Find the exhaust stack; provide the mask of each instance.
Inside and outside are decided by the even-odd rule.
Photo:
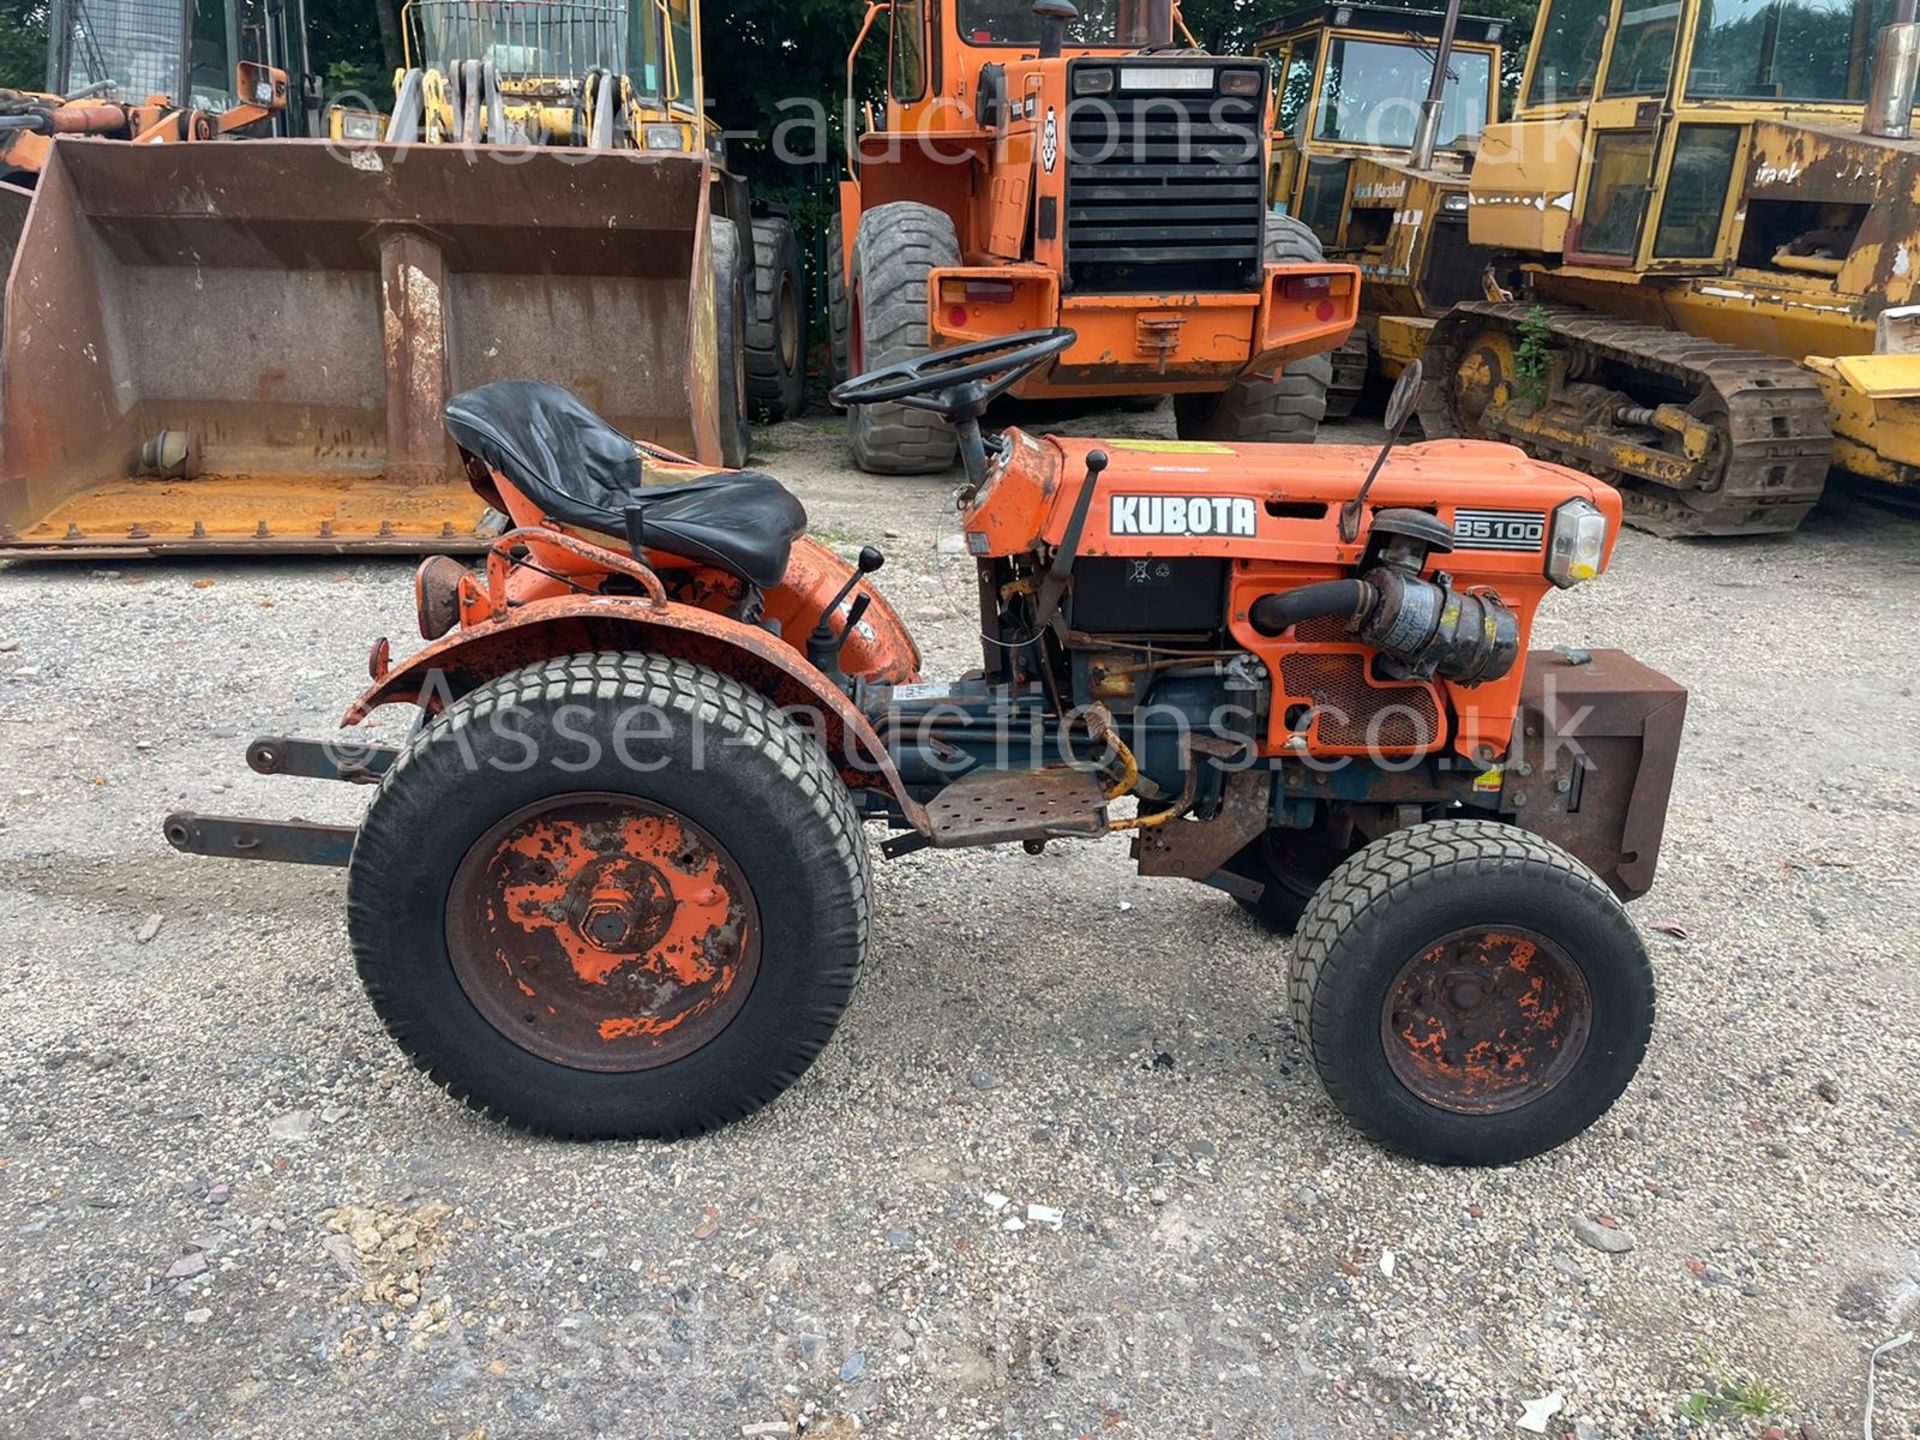
[[[1875,64],[1862,125],[1863,134],[1902,141],[1912,136],[1912,114],[1920,72],[1920,23],[1914,23],[1915,0],[1903,0],[1896,10],[1896,20],[1880,30]]]
[[[1440,38],[1435,52],[1428,92],[1423,102],[1411,149],[1410,164],[1414,170],[1425,170],[1432,165],[1437,146],[1452,52],[1463,0],[1448,0]]]

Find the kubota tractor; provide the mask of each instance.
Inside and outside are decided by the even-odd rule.
[[[801,504],[767,474],[718,472],[629,439],[557,386],[513,381],[455,397],[446,416],[477,491],[513,518],[478,568],[435,557],[416,579],[422,648],[397,663],[382,639],[349,725],[390,704],[420,710],[402,747],[258,739],[248,754],[256,772],[370,783],[376,789],[358,828],[173,814],[166,837],[188,853],[347,866],[351,942],[372,1003],[411,1059],[467,1104],[530,1130],[576,1137],[688,1135],[753,1111],[798,1078],[835,1029],[867,948],[870,878],[864,820],[893,828],[881,852],[1128,837],[1141,872],[1213,884],[1294,940],[1287,989],[1296,1029],[1336,1104],[1383,1144],[1441,1162],[1503,1163],[1561,1144],[1606,1110],[1634,1074],[1653,1024],[1652,974],[1621,900],[1652,884],[1685,701],[1680,687],[1618,651],[1529,651],[1536,606],[1604,569],[1619,526],[1616,491],[1505,446],[1445,441],[1398,450],[1066,439],[980,430],[987,405],[1075,350],[1075,332],[1056,329],[969,343],[888,367],[839,387],[845,405],[906,405],[952,426],[968,473],[958,521],[977,564],[982,667],[948,681],[923,678],[914,641],[870,580],[884,558],[868,548],[853,565],[806,537]],[[1413,403],[1417,365],[1388,412],[1396,431]]]
[[[1281,76],[1273,145],[1271,195],[1312,229],[1331,257],[1357,264],[1363,277],[1360,322],[1347,344],[1333,354],[1328,416],[1349,414],[1370,375],[1393,377],[1422,352],[1433,322],[1460,301],[1484,297],[1483,274],[1498,258],[1494,251],[1472,245],[1467,235],[1467,173],[1471,151],[1488,121],[1497,117],[1504,21],[1460,15],[1457,1],[1445,12],[1334,2],[1288,14],[1262,29],[1253,50],[1273,60]]]
[[[1465,302],[1437,324],[1428,357],[1427,433],[1500,438],[1606,478],[1623,488],[1632,522],[1671,535],[1746,535],[1793,530],[1819,498],[1831,467],[1893,485],[1920,483],[1920,208],[1920,145],[1912,134],[1920,39],[1913,0],[1752,0],[1625,6],[1602,0],[1550,0],[1541,7],[1517,114],[1487,129],[1469,180],[1469,238],[1525,261],[1520,289],[1508,299]]]
[[[1311,442],[1323,413],[1330,368],[1323,352],[1346,336],[1356,314],[1357,285],[1350,271],[1320,269],[1321,248],[1305,225],[1267,212],[1264,182],[1271,94],[1264,62],[1213,57],[1177,38],[1174,0],[1123,0],[1078,14],[1068,0],[892,0],[873,0],[848,62],[848,168],[828,246],[833,377],[904,361],[948,346],[1059,324],[1075,329],[1076,345],[1019,382],[1018,398],[1173,397],[1179,434],[1185,439]],[[934,417],[899,404],[881,402],[850,415],[852,454],[862,469],[883,473],[933,472],[953,463],[954,435]],[[883,16],[887,35],[886,104],[855,136],[855,83],[863,45]]]

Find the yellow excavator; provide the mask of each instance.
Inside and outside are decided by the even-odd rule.
[[[56,137],[32,197],[0,320],[0,554],[51,557],[195,552],[478,551],[498,524],[472,492],[439,420],[449,395],[500,378],[538,378],[565,385],[626,432],[722,466],[745,459],[756,227],[744,188],[716,165],[715,136],[701,120],[697,9],[649,0],[606,5],[557,0],[417,0],[403,12],[411,51],[384,131],[162,147]]]
[[[1516,114],[1486,129],[1468,184],[1468,238],[1518,262],[1513,293],[1459,304],[1434,326],[1427,352],[1427,433],[1499,438],[1606,478],[1625,492],[1630,520],[1675,535],[1740,535],[1792,531],[1817,501],[1831,469],[1907,487],[1920,482],[1920,147],[1912,132],[1920,37],[1913,0],[1691,0],[1655,5],[1609,0],[1547,0],[1540,12]]]

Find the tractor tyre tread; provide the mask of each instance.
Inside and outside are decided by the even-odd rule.
[[[847,277],[842,219],[836,203],[828,228],[826,269],[829,345],[829,386],[836,386],[849,378],[849,355],[850,295]]]
[[[771,701],[723,673],[673,657],[632,652],[585,652],[553,657],[493,679],[454,701],[416,733],[384,775],[356,839],[348,880],[348,926],[360,978],[383,1024],[414,1065],[469,1108],[528,1133],[567,1139],[682,1138],[740,1119],[765,1105],[798,1079],[830,1038],[850,999],[867,948],[871,891],[870,850],[845,784],[819,742],[785,719]],[[437,863],[427,852],[447,823],[449,785],[473,786],[473,761],[505,713],[537,716],[567,705],[606,709],[643,706],[705,725],[714,745],[724,744],[754,814],[742,834],[770,833],[793,870],[788,907],[764,904],[763,947],[755,990],[768,985],[774,963],[786,967],[757,1012],[752,994],[728,1027],[698,1051],[651,1070],[608,1075],[574,1069],[533,1056],[490,1029],[474,1010],[467,1029],[478,1045],[448,1045],[442,1015],[466,1002],[445,950],[442,914],[430,918],[441,938],[438,958],[393,944],[405,914],[409,880]],[[620,1095],[616,1081],[659,1076],[649,1096]],[[619,777],[576,776],[580,789],[615,788]]]
[[[805,411],[806,281],[798,242],[789,220],[782,215],[753,218],[754,277],[746,324],[746,364],[748,397],[756,420],[771,423],[796,418]],[[787,347],[781,335],[785,313],[779,299],[782,282],[790,286],[799,333],[794,339],[796,364],[789,369],[785,361]]]
[[[1654,1010],[1652,969],[1635,925],[1603,880],[1561,847],[1509,824],[1483,820],[1435,820],[1394,831],[1344,860],[1307,904],[1298,925],[1288,977],[1288,1002],[1297,1035],[1334,1105],[1367,1137],[1389,1149],[1439,1163],[1506,1163],[1560,1145],[1610,1108],[1650,1043]],[[1618,1034],[1589,1037],[1617,1085],[1602,1082],[1600,1095],[1577,1126],[1568,1126],[1561,1111],[1529,1127],[1528,1112],[1537,1110],[1575,1078],[1528,1106],[1498,1117],[1457,1117],[1434,1111],[1442,1120],[1417,1130],[1384,1123],[1377,1078],[1366,1075],[1334,1033],[1336,1007],[1327,1000],[1360,987],[1359,972],[1380,961],[1389,915],[1434,902],[1464,884],[1501,887],[1511,883],[1555,893],[1555,908],[1573,924],[1588,927],[1597,948],[1614,947],[1626,1026]],[[1503,1136],[1487,1129],[1489,1120],[1512,1122]]]
[[[861,326],[860,361],[862,370],[873,370],[928,354],[928,276],[932,269],[960,264],[959,244],[951,217],[925,203],[903,201],[882,205],[862,215],[854,246],[854,275],[859,301],[849,320]],[[952,429],[936,415],[896,403],[852,407],[848,423],[854,461],[866,473],[905,475],[943,472],[953,465],[958,448]]]

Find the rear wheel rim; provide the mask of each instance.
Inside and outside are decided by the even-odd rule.
[[[1516,927],[1482,926],[1456,930],[1425,946],[1403,965],[1386,993],[1381,1009],[1380,1035],[1390,1069],[1404,1087],[1423,1102],[1452,1113],[1482,1115],[1514,1110],[1557,1088],[1584,1055],[1592,1023],[1592,996],[1584,973],[1564,948],[1537,932]]]
[[[542,799],[505,817],[476,841],[454,874],[446,906],[446,938],[454,972],[468,998],[495,1029],[528,1053],[571,1068],[607,1072],[643,1071],[685,1057],[714,1040],[743,1007],[759,970],[761,926],[753,896],[737,863],[708,832],[684,815],[634,796],[583,791]]]
[[[783,373],[792,375],[799,367],[799,309],[796,295],[790,276],[782,274],[776,300],[777,343],[779,348],[779,358]]]

